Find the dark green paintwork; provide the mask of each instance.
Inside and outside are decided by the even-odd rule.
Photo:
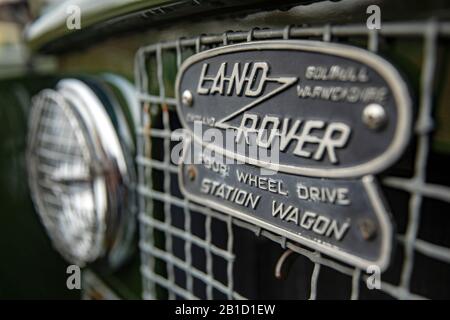
[[[66,270],[68,265],[53,248],[41,224],[32,204],[28,187],[25,157],[27,121],[31,97],[44,88],[53,87],[57,80],[57,77],[29,76],[21,78],[0,80],[0,235],[0,299],[49,299],[80,299],[80,290],[68,290],[66,286],[67,277]],[[141,282],[139,270],[139,256],[137,252],[137,242],[132,258],[118,270],[114,271],[96,265],[90,266],[106,284],[113,288],[117,295],[131,299],[139,299],[141,290]]]
[[[27,115],[30,102],[30,96],[46,86],[52,85],[52,78],[47,78],[29,76],[25,79],[0,80],[0,229],[0,298],[44,298],[75,299],[79,297],[80,291],[69,291],[66,286],[66,271],[67,265],[58,254],[52,249],[48,238],[43,229],[33,208],[27,183],[27,178],[25,162],[26,130]]]

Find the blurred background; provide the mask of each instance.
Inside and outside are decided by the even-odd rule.
[[[25,157],[27,138],[27,124],[31,98],[44,88],[53,87],[60,77],[57,73],[57,63],[54,57],[31,53],[24,40],[24,29],[27,24],[62,2],[35,0],[31,1],[17,0],[0,0],[0,299],[73,299],[88,298],[97,299],[118,297],[108,288],[114,286],[120,292],[122,297],[140,298],[140,280],[137,257],[117,273],[102,272],[104,280],[91,270],[83,270],[83,293],[79,290],[69,290],[66,284],[68,263],[53,248],[32,203],[28,184]]]

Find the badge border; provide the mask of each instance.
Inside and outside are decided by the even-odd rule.
[[[369,161],[358,165],[338,168],[308,168],[290,165],[275,164],[237,154],[232,151],[216,146],[210,146],[214,151],[233,159],[254,165],[282,172],[313,177],[336,178],[354,178],[377,173],[385,169],[398,160],[410,139],[412,118],[411,105],[411,99],[405,82],[393,65],[378,55],[360,48],[347,45],[305,40],[266,40],[229,45],[204,51],[193,55],[185,60],[178,71],[175,85],[176,107],[182,126],[190,132],[196,141],[204,145],[201,137],[196,137],[187,124],[181,110],[181,99],[179,90],[182,76],[187,69],[193,64],[204,59],[235,52],[258,50],[285,50],[302,51],[322,53],[352,59],[369,66],[379,73],[387,83],[392,91],[398,111],[398,119],[394,136],[390,145],[383,153]]]

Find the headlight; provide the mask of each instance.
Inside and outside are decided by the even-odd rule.
[[[27,162],[29,174],[29,183],[33,199],[39,215],[56,249],[69,261],[81,266],[94,261],[101,257],[107,257],[110,263],[116,265],[125,255],[126,247],[130,242],[134,219],[133,215],[134,199],[132,190],[133,180],[132,156],[117,133],[112,121],[100,99],[85,83],[78,80],[71,79],[58,82],[57,90],[46,89],[34,98],[29,121],[29,133],[27,153]],[[120,117],[115,116],[114,120],[118,122]]]

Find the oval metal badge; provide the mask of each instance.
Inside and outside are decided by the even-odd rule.
[[[406,85],[395,68],[384,59],[366,50],[343,45],[310,41],[279,40],[245,43],[208,50],[192,56],[183,63],[177,77],[176,88],[178,110],[183,126],[191,131],[195,139],[220,153],[237,160],[284,172],[308,176],[336,178],[341,177],[357,177],[378,172],[386,168],[399,158],[410,136],[411,104]],[[277,152],[277,162],[260,156],[261,152],[253,147]],[[214,129],[207,134],[207,129]]]

